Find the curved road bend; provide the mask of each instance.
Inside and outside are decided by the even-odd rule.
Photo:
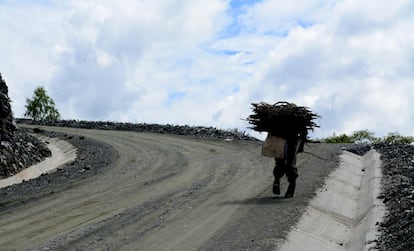
[[[50,127],[44,129],[75,135],[80,135],[98,140],[111,145],[119,152],[119,159],[103,172],[79,182],[77,186],[43,197],[36,201],[26,201],[9,212],[0,212],[0,246],[5,250],[38,249],[49,248],[57,250],[197,250],[226,250],[233,249],[274,250],[286,235],[290,228],[299,218],[316,189],[321,186],[326,175],[337,166],[336,157],[338,153],[338,147],[330,145],[316,144],[308,146],[305,150],[314,154],[299,154],[298,165],[300,174],[296,196],[292,199],[276,198],[271,192],[273,160],[260,156],[260,143],[244,141],[227,142],[222,140],[206,140],[179,136],[144,133]]]

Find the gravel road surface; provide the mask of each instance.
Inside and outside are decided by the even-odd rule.
[[[79,147],[79,158],[62,170],[50,175],[66,175],[70,177],[56,182],[42,175],[40,181],[26,182],[18,186],[0,190],[0,246],[5,250],[150,250],[274,250],[297,221],[315,192],[322,184],[326,175],[336,167],[340,146],[321,144],[310,144],[305,147],[306,153],[300,154],[298,160],[299,175],[295,197],[288,199],[274,196],[271,192],[273,160],[260,155],[260,142],[250,141],[214,139],[200,139],[183,136],[118,131],[48,127],[44,129],[69,135],[70,139],[83,139],[72,142]],[[286,189],[286,183],[282,183],[282,189]]]

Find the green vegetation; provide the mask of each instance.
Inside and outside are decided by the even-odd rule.
[[[60,119],[60,114],[56,108],[53,99],[48,96],[45,89],[43,87],[39,87],[34,90],[34,94],[32,99],[26,99],[26,106],[25,104],[26,110],[24,116],[36,120],[44,121],[51,120],[56,120]]]
[[[403,136],[396,132],[391,132],[386,136],[382,138],[375,137],[373,132],[371,132],[368,130],[359,130],[361,131],[356,131],[351,134],[353,135],[348,135],[344,134],[336,135],[331,136],[321,140],[321,142],[330,143],[345,143],[366,144],[377,143],[398,144],[409,144],[414,142],[414,137],[410,136]]]
[[[401,135],[397,132],[390,132],[385,138],[384,136],[384,140],[386,143],[393,144],[409,144],[414,142],[414,137],[410,136],[403,136]]]

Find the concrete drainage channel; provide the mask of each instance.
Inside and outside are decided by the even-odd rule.
[[[370,250],[373,246],[379,234],[377,228],[378,222],[381,222],[385,213],[385,207],[377,197],[380,192],[380,183],[382,175],[381,169],[380,154],[373,149],[362,157],[346,151],[341,155],[341,164],[328,178],[325,185],[312,200],[298,224],[291,231],[287,239],[282,245],[280,251],[303,250]]]
[[[0,188],[6,187],[8,186],[39,177],[41,174],[53,172],[58,167],[71,161],[75,160],[77,155],[75,147],[66,141],[55,138],[43,137],[39,137],[40,140],[47,143],[48,148],[52,151],[52,156],[47,158],[43,161],[26,169],[15,175],[5,179],[0,180]]]

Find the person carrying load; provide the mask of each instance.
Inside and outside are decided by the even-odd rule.
[[[273,194],[280,195],[280,179],[286,174],[289,184],[285,197],[288,198],[293,197],[295,191],[298,174],[296,166],[296,156],[298,152],[303,152],[304,144],[307,138],[308,130],[313,130],[317,125],[312,121],[320,116],[311,112],[309,108],[282,101],[284,102],[278,102],[273,105],[268,104],[263,102],[259,103],[253,103],[253,114],[249,116],[247,120],[253,125],[252,129],[261,132],[268,131],[268,135],[262,147],[262,156],[271,157],[275,159],[275,166],[273,170],[274,179],[273,186]]]

